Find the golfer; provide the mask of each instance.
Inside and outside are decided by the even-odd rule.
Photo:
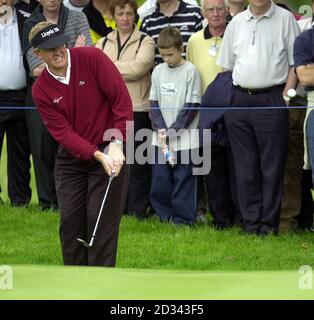
[[[115,266],[119,226],[127,192],[128,169],[124,163],[123,143],[126,137],[126,121],[132,120],[132,104],[126,86],[118,71],[110,60],[98,49],[90,47],[66,49],[67,36],[61,32],[58,26],[47,22],[40,22],[31,29],[29,39],[36,55],[46,63],[46,67],[33,86],[32,94],[37,108],[49,132],[60,145],[56,159],[55,176],[58,202],[61,213],[60,235],[64,265]],[[95,239],[91,248],[87,248],[78,242],[77,238],[89,240],[91,238],[101,204],[111,175],[115,176],[110,186],[101,218],[99,222]],[[102,151],[106,146],[107,154]]]

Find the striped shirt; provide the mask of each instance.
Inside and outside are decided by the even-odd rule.
[[[202,29],[202,22],[203,18],[201,14],[200,8],[195,6],[190,5],[180,0],[180,4],[177,11],[176,10],[170,18],[161,13],[159,4],[157,4],[156,10],[149,16],[144,19],[141,26],[141,31],[147,34],[153,38],[157,45],[157,40],[160,33],[165,27],[169,26],[178,28],[180,30],[183,40],[183,44],[184,50],[183,54],[182,54],[185,59],[186,55],[186,48],[189,37],[194,33]],[[156,46],[155,64],[158,64],[163,62],[162,58]]]

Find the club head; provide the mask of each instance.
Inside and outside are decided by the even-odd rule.
[[[79,238],[77,238],[78,243],[79,242],[86,247],[89,248],[91,247],[87,242]]]

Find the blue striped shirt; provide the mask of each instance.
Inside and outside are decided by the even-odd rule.
[[[161,13],[159,4],[157,4],[156,10],[149,16],[145,17],[142,23],[141,27],[141,31],[147,34],[153,38],[157,45],[157,40],[160,33],[165,27],[170,26],[175,27],[179,29],[183,38],[183,43],[184,51],[182,55],[185,59],[186,55],[186,48],[189,37],[194,33],[202,29],[202,24],[203,18],[199,7],[193,6],[181,1],[177,11],[176,10],[170,18]],[[155,64],[158,64],[163,62],[162,58],[156,46]]]

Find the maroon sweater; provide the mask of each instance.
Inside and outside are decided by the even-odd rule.
[[[108,57],[98,49],[92,47],[70,48],[71,64],[70,82],[68,86],[53,78],[46,69],[42,73],[33,86],[32,93],[37,108],[48,130],[55,140],[74,156],[84,160],[93,159],[93,154],[104,141],[103,137],[106,130],[112,128],[120,130],[125,141],[126,131],[126,121],[132,120],[132,103],[125,84],[119,72]]]

